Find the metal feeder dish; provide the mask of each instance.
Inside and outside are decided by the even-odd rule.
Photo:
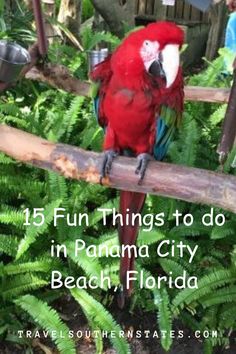
[[[23,67],[27,64],[29,64],[31,60],[29,52],[21,46],[17,44],[3,40],[0,40],[0,81],[9,83],[15,81],[18,77]]]
[[[109,55],[109,51],[108,48],[104,48],[99,50],[94,50],[88,51],[88,58],[89,72],[91,72],[95,66],[105,60],[108,55]]]

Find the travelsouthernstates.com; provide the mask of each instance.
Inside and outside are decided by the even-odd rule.
[[[124,330],[117,331],[95,330],[80,330],[76,331],[70,330],[66,333],[59,331],[54,330],[50,331],[46,331],[44,330],[40,331],[22,330],[18,330],[17,334],[19,338],[49,338],[53,339],[74,338],[93,338],[95,339],[100,337],[105,338],[125,338],[129,339],[136,338],[136,339],[155,338],[159,339],[166,338],[178,339],[189,338],[203,339],[210,338],[216,338],[221,337],[222,333],[216,330],[202,330],[204,331],[197,330],[190,334],[190,331],[178,330],[165,331],[135,330],[130,330],[122,331]]]

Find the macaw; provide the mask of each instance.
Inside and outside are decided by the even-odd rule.
[[[159,161],[163,159],[176,129],[180,124],[183,108],[183,84],[182,71],[180,65],[180,49],[184,40],[183,30],[173,23],[164,21],[151,24],[128,35],[114,52],[91,71],[90,77],[97,86],[97,94],[94,100],[96,114],[99,124],[103,127],[105,134],[103,147],[104,155],[101,171],[101,178],[108,176],[111,170],[113,159],[118,155],[137,157],[137,168],[135,172],[139,177],[138,183],[142,183],[148,163],[153,158]],[[129,257],[128,252],[120,259],[120,273],[121,289],[118,299],[118,304],[122,309],[126,298],[130,297],[132,290],[132,283],[126,280],[128,272],[134,270],[134,256]],[[127,191],[120,191],[120,212],[124,217],[128,213],[141,213],[146,195],[142,193]],[[119,225],[118,230],[120,244],[129,245],[136,244],[139,225]]]

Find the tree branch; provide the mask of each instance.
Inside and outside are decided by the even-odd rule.
[[[52,86],[77,95],[85,96],[89,96],[90,82],[81,81],[77,78],[73,77],[67,68],[61,65],[53,64],[45,64],[42,66],[33,67],[26,75],[26,78],[29,79],[38,81],[43,82]],[[219,103],[227,103],[229,98],[230,93],[230,89],[222,88],[213,88],[201,87],[185,86],[185,101],[197,101]]]
[[[70,71],[64,66],[50,63],[51,64],[45,64],[41,66],[35,66],[24,76],[28,79],[39,81],[45,83],[58,89],[61,89],[67,92],[77,95],[85,96],[89,96],[90,83],[82,81],[71,75]]]
[[[164,196],[184,200],[190,202],[207,204],[222,208],[236,213],[236,177],[210,171],[171,164],[158,162],[150,162],[145,178],[141,186],[138,185],[138,177],[134,174],[136,163],[135,158],[119,157],[115,159],[110,177],[103,180],[105,186],[122,190],[128,190],[141,192]],[[0,151],[1,151],[19,161],[36,166],[43,169],[52,170],[68,178],[72,178],[78,180],[83,180],[90,183],[100,183],[100,178],[99,171],[102,159],[102,154],[87,151],[71,146],[63,144],[55,144],[20,130],[3,125],[0,125]]]

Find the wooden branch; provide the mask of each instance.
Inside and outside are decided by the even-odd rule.
[[[185,101],[192,101],[218,103],[227,103],[229,99],[230,91],[230,89],[226,88],[218,88],[202,87],[186,86],[185,89]]]
[[[110,178],[104,179],[103,184],[108,187],[115,188],[121,190],[128,190],[154,194],[184,200],[190,202],[207,204],[222,208],[236,213],[236,177],[224,174],[193,168],[158,162],[150,162],[145,178],[141,186],[138,185],[138,178],[135,174],[136,161],[134,158],[118,157],[114,162]],[[86,151],[72,146],[61,144],[55,144],[20,130],[3,125],[0,125],[0,150],[19,161],[45,169],[54,171],[68,178],[80,180],[84,180],[90,183],[100,183],[99,171],[102,159],[102,154]]]
[[[38,81],[43,82],[52,86],[77,95],[85,96],[89,96],[90,82],[81,81],[73,76],[72,75],[67,68],[61,65],[53,64],[46,64],[46,65],[32,68],[31,70],[27,72],[26,77],[28,79],[34,80]],[[185,101],[197,101],[217,103],[227,103],[229,98],[230,89],[222,88],[211,88],[203,87],[185,86]]]
[[[38,81],[43,82],[58,89],[61,89],[67,92],[77,95],[85,96],[89,96],[90,83],[88,82],[82,81],[72,76],[68,69],[64,66],[55,64],[45,64],[41,66],[34,67],[28,72],[25,77],[29,79]]]

